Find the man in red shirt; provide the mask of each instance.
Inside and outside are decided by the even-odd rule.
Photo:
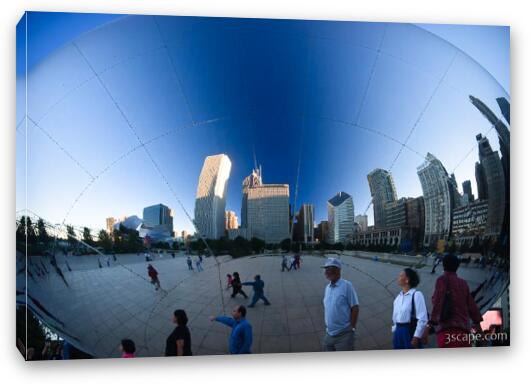
[[[155,285],[156,286],[156,290],[158,290],[161,288],[159,279],[158,278],[158,273],[156,269],[150,264],[149,264],[147,268],[148,270],[148,274],[151,279],[151,283]]]
[[[458,277],[456,273],[459,265],[459,259],[454,255],[448,254],[443,259],[444,274],[436,280],[435,290],[432,297],[432,311],[428,328],[427,326],[423,337],[427,339],[429,328],[434,327],[437,335],[437,343],[440,348],[471,347],[471,330],[470,323],[477,332],[482,332],[480,324],[483,319],[475,302],[470,292],[467,282],[463,279]]]

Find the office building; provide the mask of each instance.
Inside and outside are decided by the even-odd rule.
[[[231,162],[228,156],[223,154],[206,157],[200,175],[197,189],[194,214],[194,222],[196,229],[200,235],[207,239],[218,239],[225,235],[225,210],[227,190],[231,167]]]
[[[340,192],[336,195],[327,201],[328,222],[328,243],[332,244],[339,243],[346,243],[352,240],[354,232],[354,205],[352,197],[347,192]]]
[[[369,184],[374,212],[374,224],[375,228],[384,228],[388,225],[386,223],[385,208],[386,204],[397,200],[397,195],[395,186],[390,172],[382,169],[375,169],[367,175],[368,182]]]

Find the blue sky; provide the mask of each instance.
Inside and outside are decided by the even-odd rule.
[[[175,209],[175,230],[192,228],[178,202],[193,216],[194,195],[203,159],[209,154],[226,153],[233,163],[226,208],[240,212],[241,181],[252,169],[254,156],[262,166],[265,183],[290,183],[291,203],[295,204],[295,186],[300,163],[297,208],[302,203],[314,203],[317,221],[326,218],[326,200],[342,189],[354,197],[356,215],[364,212],[370,200],[366,176],[374,167],[389,168],[407,137],[407,144],[392,169],[399,196],[417,196],[422,193],[415,170],[428,150],[440,158],[450,172],[459,163],[455,172],[459,183],[470,178],[475,189],[474,164],[478,156],[474,149],[476,133],[489,131],[489,125],[467,100],[469,93],[481,98],[496,111],[495,97],[506,96],[504,89],[509,90],[509,28],[440,25],[423,27],[450,40],[457,47],[470,50],[476,61],[483,62],[502,84],[502,88],[475,62],[451,45],[414,25],[245,19],[29,13],[28,24],[28,132],[26,137],[24,121],[17,130],[17,209],[24,208],[24,143],[28,140],[28,208],[51,220],[103,228],[106,216],[141,215],[143,207],[161,202]],[[17,122],[23,121],[24,111],[24,21],[17,27]],[[491,144],[497,149],[496,136],[490,131]]]

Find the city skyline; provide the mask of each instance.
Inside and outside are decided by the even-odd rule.
[[[121,71],[109,70],[102,75],[111,95],[122,107],[141,140],[147,142],[148,154],[136,149],[139,145],[127,124],[113,111],[111,101],[91,78],[90,70],[82,68],[83,59],[75,47],[68,44],[32,67],[29,76],[33,89],[49,84],[50,104],[36,91],[29,101],[28,138],[28,208],[53,222],[104,228],[107,216],[140,215],[142,208],[159,202],[174,209],[174,230],[193,232],[193,227],[180,205],[193,217],[195,187],[204,156],[213,153],[226,153],[234,164],[228,187],[226,209],[241,213],[241,182],[258,163],[263,167],[264,183],[285,183],[291,187],[290,204],[297,211],[303,201],[315,205],[315,224],[326,218],[326,200],[342,189],[352,195],[357,214],[364,214],[371,199],[365,175],[375,168],[391,169],[398,196],[415,197],[423,195],[415,170],[427,152],[433,152],[451,173],[454,168],[459,185],[466,180],[472,180],[472,193],[477,196],[474,172],[477,158],[476,134],[481,133],[488,138],[494,150],[499,150],[495,132],[468,99],[471,94],[483,101],[501,118],[496,98],[509,97],[478,68],[475,79],[467,80],[473,70],[473,62],[450,46],[414,26],[373,23],[344,23],[346,31],[325,22],[315,22],[218,19],[195,20],[200,35],[186,41],[185,45],[196,43],[202,48],[191,59],[176,63],[175,72],[162,52],[132,60],[124,65],[107,56],[110,45],[104,45],[101,54],[91,51],[90,45],[106,36],[117,40],[123,32],[138,27],[146,42],[143,48],[161,49],[150,42],[154,22],[140,16],[120,19],[76,39],[76,45],[97,72],[115,64]],[[201,62],[215,62],[225,48],[237,58],[243,46],[249,53],[238,66],[224,59],[214,69],[203,63],[197,70],[208,73],[216,87],[204,85],[192,67]],[[435,59],[420,58],[410,51],[401,53],[412,65],[393,59],[406,42],[421,44],[427,38],[434,49]],[[77,66],[63,75],[68,86],[86,81],[66,98],[54,84],[57,79],[49,72],[75,61]],[[17,180],[24,181],[23,145],[25,138],[25,125],[23,121],[17,132]],[[275,35],[286,32],[293,36],[299,27],[327,38],[277,40]],[[363,44],[377,45],[388,28],[393,34],[386,33],[382,49],[387,53],[376,61],[373,50],[356,47]],[[267,68],[259,64],[265,53],[279,55],[283,68]],[[386,85],[403,90],[409,80],[415,85],[405,104],[398,110],[400,95]],[[179,19],[177,25],[161,24],[162,30],[191,28],[190,18]],[[17,211],[24,208],[24,182],[17,181]],[[204,43],[204,37],[219,33],[223,39],[219,48]],[[149,102],[139,111],[135,97],[138,92],[144,92]],[[79,107],[86,99],[95,100],[87,116],[79,111]],[[178,82],[162,86],[176,74],[182,74],[182,91]],[[194,125],[194,130],[175,135],[171,129]],[[232,32],[231,28],[250,32],[243,41]],[[78,121],[78,131],[68,133],[69,121]],[[39,167],[41,157],[55,169]],[[262,50],[253,49],[252,41],[262,42]],[[94,140],[95,136],[104,142],[101,151]],[[353,48],[345,49],[344,39],[350,39]],[[249,81],[249,86],[237,79],[236,73]],[[125,82],[128,74],[136,79],[131,85]],[[135,52],[131,46],[123,45],[123,52]],[[152,98],[154,86],[159,87],[158,98]],[[26,119],[17,110],[17,123]],[[366,213],[372,225],[373,216],[370,208]],[[451,70],[445,75],[446,66],[453,62]],[[263,72],[268,74],[268,81],[259,77]],[[66,173],[69,183],[60,182]],[[402,144],[411,132],[406,148]],[[150,155],[161,170],[153,166]],[[306,112],[303,117],[292,111]],[[312,80],[306,81],[305,71]]]

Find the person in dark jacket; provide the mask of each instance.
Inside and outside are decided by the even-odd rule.
[[[159,290],[161,287],[160,282],[158,276],[158,272],[150,263],[147,268],[148,270],[148,275],[151,279],[151,283],[155,285],[156,286],[156,290]]]
[[[470,292],[469,286],[465,280],[458,277],[456,273],[459,266],[459,259],[454,254],[448,254],[443,259],[444,274],[436,280],[435,289],[432,298],[432,311],[429,322],[424,332],[424,338],[426,339],[429,333],[430,328],[434,328],[437,336],[437,343],[440,348],[470,347],[470,323],[477,332],[482,332],[480,324],[483,319],[479,310]]]
[[[241,284],[243,285],[252,286],[254,294],[251,303],[248,307],[253,308],[258,300],[261,299],[263,300],[265,305],[270,305],[270,303],[267,299],[264,294],[264,283],[261,279],[260,275],[256,275],[254,279],[255,279],[254,282],[245,282]]]
[[[169,336],[166,341],[165,356],[192,356],[191,343],[191,336],[188,326],[187,328],[188,319],[185,311],[181,309],[174,310],[173,321],[177,326]]]
[[[242,285],[240,277],[238,272],[234,272],[233,275],[232,287],[233,291],[231,297],[234,298],[238,293],[242,295],[246,298],[249,298],[246,294],[242,289]]]

